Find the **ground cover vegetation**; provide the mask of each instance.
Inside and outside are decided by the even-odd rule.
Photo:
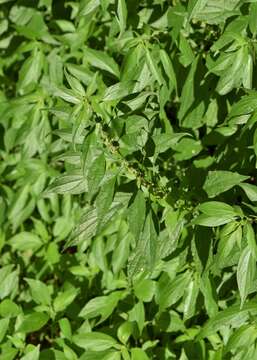
[[[0,0],[0,337],[0,360],[118,360],[177,359],[184,360],[257,359],[257,279],[256,264],[257,256],[256,233],[257,205],[256,166],[257,144],[257,73],[256,68],[257,0],[169,0],[84,0],[80,1],[48,0]]]

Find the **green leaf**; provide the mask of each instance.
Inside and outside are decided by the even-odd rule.
[[[201,339],[209,336],[213,334],[223,327],[230,325],[236,326],[237,323],[241,325],[242,321],[247,319],[249,314],[256,315],[257,312],[256,301],[252,300],[247,303],[240,309],[240,305],[234,305],[221,311],[215,316],[208,321],[203,327],[200,332],[197,339]]]
[[[139,330],[140,335],[141,335],[145,324],[145,313],[144,306],[143,302],[139,301],[128,313],[128,320],[131,322],[136,322]]]
[[[190,273],[186,272],[178,275],[173,280],[169,279],[168,275],[164,273],[158,283],[156,290],[156,301],[159,306],[159,311],[162,312],[167,308],[174,304],[183,296],[186,289],[190,282]]]
[[[126,28],[127,14],[127,8],[125,0],[118,0],[117,11],[119,27],[120,27],[120,31],[121,35],[125,30]]]
[[[85,16],[89,15],[97,9],[100,5],[100,0],[90,0],[86,2],[82,2],[82,3],[79,14],[81,15],[79,16]]]
[[[49,290],[49,289],[46,284],[38,280],[30,279],[25,279],[28,284],[30,288],[31,293],[33,300],[39,304],[50,305],[51,301],[51,296]]]
[[[18,87],[19,91],[23,94],[26,90],[32,88],[30,87],[35,87],[39,79],[42,70],[43,60],[43,56],[41,51],[37,48],[36,47],[33,51],[32,55],[25,61],[19,73],[19,78]]]
[[[252,184],[244,183],[243,184],[239,184],[239,185],[244,191],[248,198],[253,202],[257,201],[257,186]]]
[[[197,16],[198,13],[202,11],[208,2],[208,0],[190,0],[188,3],[188,10],[189,20],[190,20],[196,16]]]
[[[207,215],[222,216],[229,216],[233,217],[238,216],[238,214],[234,209],[233,207],[225,203],[216,201],[209,201],[211,202],[206,202],[199,205],[198,208],[200,211]]]
[[[90,300],[82,309],[79,314],[79,316],[86,319],[90,319],[96,317],[101,316],[100,320],[96,323],[99,324],[107,319],[112,313],[117,306],[118,302],[122,299],[123,295],[123,291],[116,291],[118,292],[114,292],[109,295],[96,297]]]
[[[180,36],[179,49],[181,53],[180,57],[180,61],[182,65],[186,67],[191,64],[194,60],[195,57],[193,52],[188,41],[187,40],[181,33]]]
[[[200,282],[197,276],[196,275],[190,282],[187,289],[185,299],[184,307],[183,311],[184,315],[184,319],[186,320],[194,316],[196,312],[196,307],[197,299],[199,292],[199,286]]]
[[[7,318],[3,319],[0,319],[0,342],[2,342],[7,332],[9,325],[9,319]]]
[[[114,274],[116,274],[120,272],[124,267],[128,259],[130,251],[130,246],[133,241],[132,234],[128,231],[128,227],[126,223],[122,222],[120,226],[119,230],[117,234],[117,240],[118,242],[113,252],[112,257],[112,266]]]
[[[87,191],[87,185],[86,180],[82,174],[77,174],[71,175],[65,174],[56,178],[48,187],[46,191],[46,194],[51,193],[65,194],[66,193],[79,194]]]
[[[253,258],[256,260],[257,258],[257,246],[255,233],[252,225],[248,222],[244,225],[243,230],[243,235],[245,239],[246,237],[247,243],[248,245],[251,250]]]
[[[76,93],[72,90],[62,87],[56,87],[53,92],[56,97],[59,97],[65,101],[69,103],[76,104],[74,105],[79,104],[82,102],[82,98]]]
[[[138,240],[141,232],[144,225],[145,219],[146,208],[146,204],[143,192],[140,190],[138,190],[136,195],[132,203],[129,207],[127,211],[127,216],[130,233],[131,232],[134,236],[137,242]]]
[[[216,215],[218,216],[212,215],[201,214],[195,219],[194,219],[192,223],[198,225],[210,227],[214,227],[223,225],[233,221],[235,217],[236,216],[226,215]]]
[[[132,348],[131,351],[131,360],[149,360],[149,358],[144,350],[140,348]]]
[[[185,136],[190,136],[190,134],[186,133],[174,133],[170,134],[162,133],[161,134],[153,135],[153,139],[156,147],[155,150],[157,154],[160,153],[164,152],[171,148],[175,150],[178,149],[177,147],[179,140]]]
[[[133,81],[128,81],[124,82],[120,82],[107,88],[103,96],[103,101],[107,102],[108,101],[114,101],[119,100],[133,93],[134,85],[135,87],[135,82]]]
[[[164,49],[161,49],[160,52],[160,58],[166,74],[170,80],[173,87],[175,88],[177,94],[177,83],[176,76],[172,62],[168,55]]]
[[[215,171],[209,171],[203,187],[204,191],[205,190],[209,197],[214,197],[232,188],[236,185],[238,185],[249,178],[249,176],[245,176],[235,172],[227,171],[217,170]]]
[[[81,360],[120,360],[120,351],[110,350],[106,350],[104,351],[87,351],[78,359]]]
[[[15,317],[21,313],[21,311],[20,307],[11,300],[7,298],[8,299],[3,300],[0,304],[0,315],[5,318],[6,317]]]
[[[209,202],[203,203],[198,206],[198,208],[203,214],[199,215],[193,222],[195,224],[205,226],[219,226],[227,223],[233,221],[237,216],[238,218],[238,214],[233,208],[233,207],[225,203],[214,201]]]
[[[207,271],[205,271],[202,276],[200,280],[200,290],[204,297],[204,302],[207,314],[211,318],[217,315],[218,311],[217,295],[213,280],[211,274]]]
[[[116,176],[111,175],[109,179],[108,177],[106,180],[101,187],[101,188],[96,199],[96,203],[97,219],[98,228],[102,227],[102,222],[109,210],[113,200],[114,192],[116,180]]]
[[[155,288],[156,284],[153,280],[147,279],[137,279],[134,284],[134,292],[137,298],[142,301],[145,302],[150,302],[152,299],[155,292]]]
[[[30,351],[25,355],[20,359],[22,360],[38,360],[40,355],[40,353],[39,346],[40,348],[39,344],[37,347]]]
[[[250,4],[249,15],[249,26],[250,30],[252,33],[254,37],[256,37],[257,29],[257,2]]]
[[[42,246],[42,241],[39,237],[39,236],[31,232],[27,232],[25,231],[18,233],[10,238],[9,242],[13,249],[14,250],[24,251],[28,250],[32,250],[36,251],[38,249]]]
[[[7,274],[6,275],[4,279],[0,282],[0,299],[2,299],[12,294],[12,293],[16,293],[17,291],[19,279],[19,274],[18,269]]]
[[[86,59],[92,66],[106,71],[119,78],[120,75],[119,68],[115,61],[105,52],[99,50],[95,50],[88,48],[84,49],[84,51],[86,58]]]
[[[233,57],[230,68],[229,69],[229,75],[227,71],[222,75],[218,83],[216,88],[217,92],[221,95],[224,95],[230,92],[233,88],[234,87],[239,87],[240,84],[243,77],[242,68],[243,70],[242,66],[246,63],[247,59],[247,54],[245,48],[242,47],[232,55]]]
[[[89,193],[92,197],[98,190],[100,184],[105,174],[106,167],[106,163],[104,154],[102,153],[94,159],[90,166],[88,170],[87,178],[88,188]]]
[[[220,24],[224,23],[226,19],[239,13],[237,10],[238,5],[240,4],[240,0],[228,0],[225,2],[222,0],[192,0],[191,3],[195,5],[196,10],[194,12],[194,6],[193,8],[194,14],[194,18],[199,21],[204,21],[210,24]]]
[[[63,292],[58,293],[57,297],[54,299],[53,306],[55,311],[57,312],[64,311],[74,300],[78,294],[79,293],[79,289],[72,288]]]
[[[136,245],[136,247],[129,260],[128,267],[128,272],[130,279],[136,275],[141,272],[146,271],[144,270],[152,271],[157,260],[157,234],[151,211],[149,212],[145,220],[144,226]]]
[[[232,351],[237,348],[244,348],[244,349],[250,346],[254,342],[256,338],[256,334],[252,325],[243,325],[232,334],[229,339],[226,345],[225,349],[225,353]]]
[[[99,332],[92,332],[90,333],[80,333],[76,335],[73,336],[73,342],[78,346],[86,350],[91,350],[104,351],[116,346],[117,344],[116,340],[112,337],[103,333]]]
[[[32,312],[31,314],[25,315],[18,327],[18,331],[26,333],[32,333],[39,330],[40,329],[48,322],[49,318],[50,317],[46,314],[41,312]]]
[[[237,269],[237,282],[241,299],[241,308],[243,306],[248,294],[250,293],[253,283],[255,277],[256,269],[256,261],[253,256],[251,250],[249,246],[247,246],[242,252],[239,261]]]
[[[149,68],[149,70],[153,75],[154,77],[157,81],[160,86],[164,83],[160,70],[154,58],[153,57],[151,52],[147,48],[145,49],[146,53],[146,58],[147,64]]]

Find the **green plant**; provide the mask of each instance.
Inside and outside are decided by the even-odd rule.
[[[256,122],[257,118],[256,65],[257,1],[230,0],[148,1],[101,0],[63,1],[40,0],[36,2],[0,0],[0,78],[0,155],[2,159],[0,166],[0,225],[1,268],[0,273],[0,360],[18,359],[117,360],[172,359],[254,359],[257,355],[256,344],[256,262],[257,252],[256,239],[257,197],[256,174]]]

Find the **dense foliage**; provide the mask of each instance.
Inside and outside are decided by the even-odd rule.
[[[256,167],[257,143],[257,70],[256,66],[257,34],[257,0],[142,0],[57,0],[0,0],[0,265],[0,360],[118,360],[177,359],[184,360],[257,359],[257,273],[256,269],[257,251],[256,236],[257,202]]]

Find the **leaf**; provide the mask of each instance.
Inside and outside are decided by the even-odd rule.
[[[200,215],[195,219],[193,221],[194,224],[205,226],[219,226],[235,220],[236,217],[238,217],[238,213],[229,205],[225,203],[214,201],[209,202],[203,203],[198,206],[198,208],[203,214]]]
[[[2,299],[12,294],[12,293],[16,293],[17,291],[19,279],[19,274],[18,269],[7,274],[6,273],[6,277],[1,281],[0,286],[0,299]]]
[[[182,65],[186,67],[191,64],[194,60],[195,57],[193,52],[188,41],[187,40],[181,33],[180,36],[179,49],[181,53],[180,57],[180,61]]]
[[[185,136],[190,136],[190,134],[186,133],[175,133],[171,134],[161,133],[162,134],[153,135],[153,139],[156,147],[155,149],[156,153],[161,153],[166,151],[169,149],[176,149],[179,140]]]
[[[136,195],[132,203],[129,207],[127,211],[128,216],[127,218],[130,232],[134,235],[134,236],[137,242],[138,240],[141,232],[144,225],[145,219],[146,208],[146,204],[143,192],[140,190],[138,190]]]
[[[93,332],[89,333],[80,333],[76,335],[73,336],[73,342],[78,346],[88,351],[89,350],[104,351],[116,346],[117,343],[115,339],[110,336],[100,332]]]
[[[190,0],[188,6],[188,10],[189,20],[190,20],[196,16],[197,16],[198,13],[202,11],[208,2],[208,0]]]
[[[96,199],[97,222],[98,229],[100,229],[102,225],[102,222],[109,210],[113,200],[114,192],[116,180],[116,176],[111,176],[110,178],[106,180],[106,182],[102,185],[100,190]]]
[[[209,201],[211,202],[206,202],[199,205],[198,208],[200,211],[207,215],[224,216],[230,216],[235,217],[233,216],[238,216],[238,214],[234,209],[233,207],[225,203],[216,201]]]
[[[134,284],[134,292],[137,298],[142,301],[145,302],[150,302],[152,299],[155,292],[155,288],[156,284],[153,280],[149,279],[137,279],[137,280]]]
[[[184,319],[186,320],[194,316],[196,312],[196,305],[197,299],[199,292],[199,280],[196,276],[195,278],[191,280],[188,286],[186,293],[184,307],[183,311],[184,315]]]
[[[65,174],[56,178],[48,187],[46,191],[46,195],[48,193],[53,193],[64,194],[66,193],[79,194],[87,191],[87,184],[85,179],[83,175],[79,174],[69,175],[70,174]]]
[[[38,280],[30,279],[27,278],[26,281],[30,287],[31,294],[34,301],[35,301],[39,304],[50,305],[51,301],[51,296],[48,288],[47,285],[42,282]]]
[[[257,99],[256,94],[249,94],[244,96],[238,101],[239,102],[234,103],[229,113],[229,118],[238,117],[244,115],[248,115],[253,113],[257,108]]]
[[[87,61],[94,67],[104,70],[119,78],[120,75],[119,68],[115,61],[105,52],[99,50],[95,50],[88,48],[87,48],[83,50]]]
[[[204,297],[204,302],[208,316],[211,318],[216,316],[218,312],[217,294],[211,274],[207,271],[205,271],[202,276],[200,280],[200,290]]]
[[[161,49],[160,52],[160,58],[166,74],[170,80],[173,87],[175,88],[177,94],[177,83],[175,71],[172,63],[171,60],[168,55],[164,49]]]
[[[225,353],[232,351],[237,348],[244,348],[248,347],[255,341],[256,335],[254,331],[254,329],[252,325],[243,325],[232,334],[229,339],[226,345],[225,349]]]
[[[38,346],[34,348],[34,349],[30,351],[25,355],[20,359],[22,360],[37,360],[39,359],[40,351],[40,345],[38,345]]]
[[[97,9],[100,5],[100,0],[90,0],[85,3],[86,4],[82,3],[83,4],[80,9],[79,15],[82,17],[82,16],[86,16],[89,15]]]
[[[237,269],[237,282],[241,299],[241,308],[243,306],[247,296],[250,292],[252,287],[254,278],[255,278],[256,268],[256,261],[253,256],[251,250],[249,246],[247,246],[242,252],[239,261]]]
[[[48,322],[49,318],[50,317],[46,314],[41,312],[32,312],[31,314],[25,315],[20,324],[18,327],[18,331],[26,333],[32,333],[39,330],[40,329]]]
[[[90,239],[94,236],[95,236],[97,229],[97,212],[95,208],[90,206],[86,206],[88,207],[85,207],[84,213],[82,214],[78,224],[75,228],[70,238],[67,242],[65,248],[66,248],[75,244],[78,243],[80,238],[86,239]]]
[[[65,68],[64,73],[66,78],[69,84],[69,85],[74,93],[77,93],[80,98],[80,96],[82,97],[86,95],[84,88],[81,84],[79,80],[74,77],[67,72]]]
[[[119,100],[133,93],[134,85],[135,84],[134,81],[127,81],[125,82],[120,82],[115,84],[106,89],[106,90],[103,97],[103,101],[114,101]]]
[[[132,278],[139,273],[145,271],[145,270],[152,271],[154,267],[155,263],[157,259],[157,234],[153,220],[151,211],[149,212],[145,220],[144,226],[136,245],[136,247],[129,260],[128,265],[128,273],[130,278]]]
[[[252,225],[248,222],[244,225],[243,230],[243,235],[244,237],[247,241],[248,246],[251,251],[252,255],[255,260],[257,259],[257,246],[255,233]]]
[[[112,313],[117,306],[118,302],[122,299],[123,295],[123,291],[118,291],[110,294],[106,296],[101,296],[95,297],[88,302],[82,309],[79,314],[79,316],[86,319],[90,319],[96,317],[101,316],[100,320],[96,323],[99,324],[107,319]]]
[[[131,360],[149,360],[149,358],[144,350],[140,348],[132,348],[131,351],[131,356],[132,354]]]
[[[252,300],[247,303],[240,309],[240,305],[234,305],[221,311],[215,316],[208,321],[203,327],[199,333],[197,340],[210,336],[216,332],[220,329],[225,326],[232,325],[236,328],[236,324],[240,324],[244,320],[248,318],[248,314],[256,315],[257,311],[257,304],[255,300]]]
[[[127,8],[125,0],[118,0],[117,11],[118,19],[120,30],[120,34],[121,34],[125,31],[126,27],[127,15]]]
[[[205,190],[209,197],[214,197],[232,188],[236,185],[237,185],[246,180],[250,177],[249,176],[245,176],[235,172],[227,171],[218,170],[214,171],[209,171],[203,187],[204,191]]]
[[[10,317],[15,317],[21,313],[21,311],[20,307],[11,300],[7,298],[8,299],[3,300],[0,304],[0,315],[5,318]]]
[[[198,225],[211,227],[220,226],[228,223],[233,221],[235,217],[236,216],[226,215],[221,215],[223,216],[217,215],[218,216],[212,215],[214,216],[204,214],[200,214],[197,218],[192,221],[192,223]]]
[[[146,58],[147,64],[149,68],[149,70],[153,75],[157,81],[160,86],[163,84],[163,79],[157,64],[150,51],[146,47],[145,52],[146,50]]]
[[[183,86],[180,99],[181,105],[178,112],[178,117],[180,121],[181,122],[190,108],[193,102],[195,97],[194,78],[196,74],[197,67],[199,59],[200,58],[196,57],[191,65],[189,72]]]
[[[110,350],[106,350],[104,351],[87,351],[78,359],[81,360],[120,360],[120,351]]]
[[[137,325],[139,330],[140,335],[141,335],[145,324],[145,312],[143,302],[139,301],[128,313],[128,318],[130,322],[136,322]]]
[[[78,294],[79,293],[79,289],[72,288],[63,292],[59,292],[57,296],[54,300],[53,305],[55,311],[57,312],[64,311],[74,300]]]
[[[79,95],[72,90],[68,89],[64,87],[57,87],[55,88],[54,88],[53,92],[56,97],[60,97],[61,98],[65,101],[69,103],[76,104],[80,104],[82,100]]]
[[[98,191],[100,183],[104,177],[106,168],[106,164],[105,157],[103,153],[100,154],[100,155],[96,157],[90,165],[87,176],[88,190],[92,197],[97,191]]]
[[[203,0],[193,0],[192,3],[200,6],[196,6],[196,10],[194,14],[194,18],[199,21],[204,21],[210,24],[219,24],[224,23],[226,19],[239,13],[236,10],[239,4],[240,4],[240,0],[228,0],[224,2],[224,0],[207,0],[209,1]],[[203,3],[206,6],[202,7]]]
[[[162,312],[167,308],[174,304],[183,296],[186,289],[190,282],[190,275],[187,271],[185,273],[177,275],[175,279],[172,280],[164,273],[158,283],[156,290],[156,301],[159,306],[159,311]]]
[[[257,201],[257,186],[252,184],[244,183],[243,184],[239,184],[239,185],[244,191],[248,198],[253,202]]]
[[[28,58],[24,63],[19,73],[19,78],[18,87],[19,91],[23,94],[28,88],[34,87],[37,83],[39,79],[42,69],[43,61],[42,52],[37,48],[35,48],[32,53],[31,57]]]
[[[128,259],[130,252],[130,248],[132,241],[133,243],[132,235],[128,230],[127,224],[122,222],[120,226],[119,230],[117,234],[117,239],[118,243],[115,248],[112,255],[112,266],[114,274],[116,274],[120,272],[124,267]]]
[[[243,47],[237,51],[232,55],[233,57],[232,63],[229,69],[229,75],[227,71],[223,74],[222,75],[218,83],[216,88],[217,92],[221,95],[224,95],[230,92],[233,88],[234,87],[239,87],[240,83],[241,83],[241,79],[243,76],[242,71],[242,67],[246,61],[247,53],[246,55],[245,50]]]
[[[0,342],[2,343],[3,340],[5,336],[9,326],[9,319],[7,318],[5,319],[0,319]]]
[[[250,4],[249,15],[249,26],[250,30],[254,37],[256,36],[257,30],[257,2]]]
[[[27,232],[25,231],[18,233],[9,239],[9,244],[12,246],[13,250],[17,250],[21,251],[32,250],[36,251],[37,250],[43,245],[42,241],[39,237],[39,236],[31,232]]]

